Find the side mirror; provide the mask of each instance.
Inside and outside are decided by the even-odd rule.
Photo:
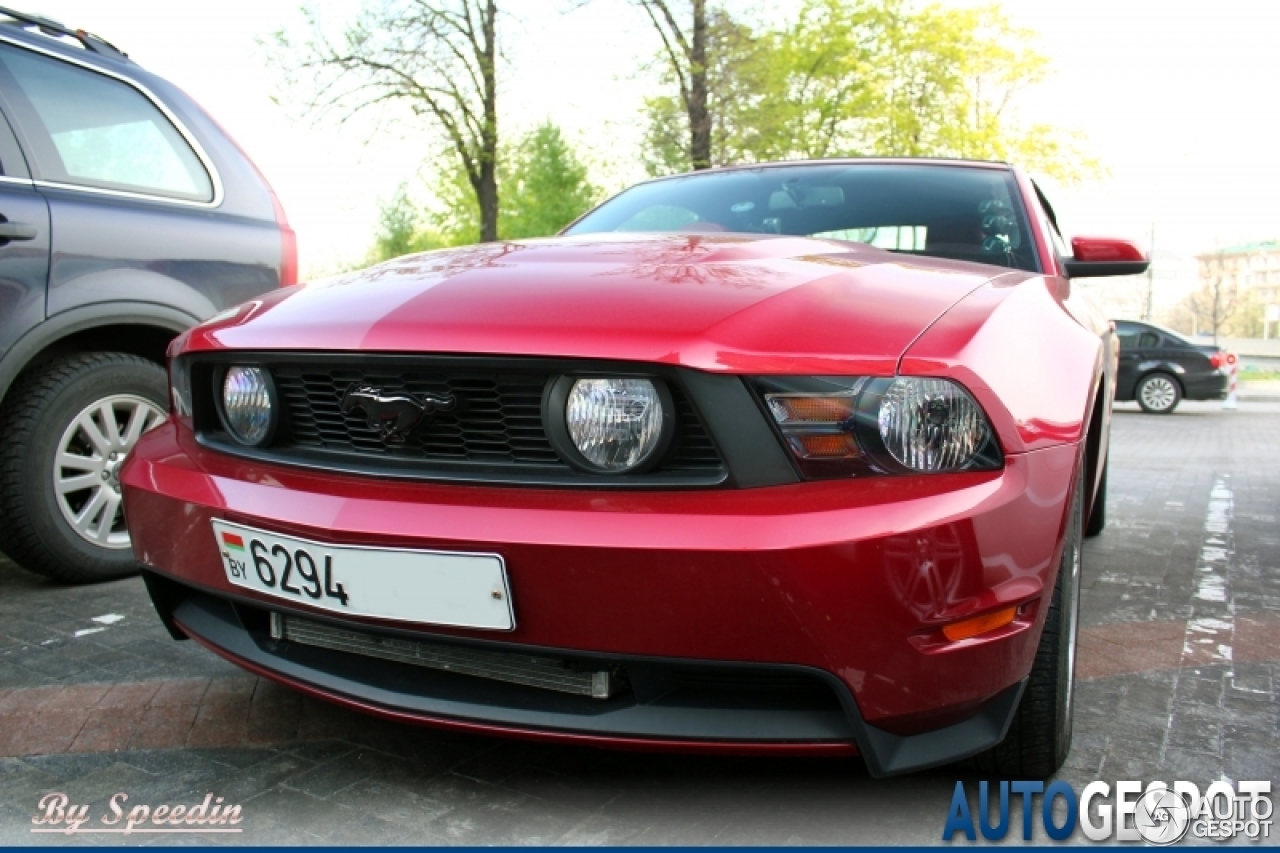
[[[1068,278],[1133,275],[1145,273],[1150,262],[1141,249],[1134,243],[1126,240],[1101,237],[1077,237],[1072,240],[1073,257],[1064,261]]]

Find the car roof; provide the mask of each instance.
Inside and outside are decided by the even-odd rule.
[[[104,39],[82,29],[74,29],[52,19],[0,6],[0,38],[64,58],[96,64],[118,73],[124,67],[137,67],[123,51]]]
[[[709,175],[733,172],[792,167],[873,165],[905,165],[971,168],[1002,171],[1012,171],[1012,165],[1004,161],[951,158],[911,157],[885,157],[865,156],[853,157],[772,161],[726,165],[656,177],[638,183],[637,185],[689,177],[697,175]]]

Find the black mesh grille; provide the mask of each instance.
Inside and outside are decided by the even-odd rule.
[[[299,446],[407,458],[545,465],[562,464],[542,429],[540,410],[545,375],[506,375],[489,372],[444,374],[401,370],[324,369],[278,365],[270,369],[288,414],[286,442]],[[377,385],[384,393],[451,394],[459,401],[455,411],[437,413],[400,445],[386,444],[359,409],[344,415],[339,408],[344,394],[353,384]]]
[[[571,473],[570,467],[555,452],[542,426],[541,409],[543,389],[555,372],[424,367],[272,363],[270,369],[285,412],[281,432],[265,452],[316,451],[359,459],[417,465],[427,473],[435,463],[485,466],[491,469],[533,469]],[[359,408],[344,415],[339,405],[352,384],[376,385],[383,393],[450,394],[458,401],[454,411],[436,413],[399,445],[384,442]],[[674,442],[655,472],[705,474],[722,471],[722,460],[688,399],[678,387],[670,385],[677,414]]]

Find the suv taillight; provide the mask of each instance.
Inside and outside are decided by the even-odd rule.
[[[281,234],[281,250],[280,287],[287,287],[298,283],[298,259],[296,234],[289,224],[285,211],[274,191],[268,186],[273,204],[276,222]]]

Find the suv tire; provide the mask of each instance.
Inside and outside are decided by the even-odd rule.
[[[0,528],[5,552],[22,567],[65,583],[85,583],[120,578],[138,571],[124,523],[116,470],[141,433],[163,421],[167,402],[167,380],[165,370],[147,359],[123,353],[91,353],[70,356],[46,363],[26,373],[9,391],[0,419]]]
[[[1083,538],[1084,477],[1082,467],[1078,475],[1060,567],[1039,645],[1027,684],[1005,739],[995,746],[970,760],[974,770],[1004,778],[1025,779],[1044,779],[1055,773],[1066,760],[1072,741],[1074,674],[1079,605],[1080,575]]]

